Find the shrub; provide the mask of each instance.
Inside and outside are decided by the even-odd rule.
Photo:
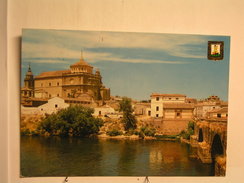
[[[155,136],[156,130],[155,128],[143,127],[141,127],[140,131],[144,133],[145,136]]]
[[[139,133],[139,132],[133,129],[128,129],[130,130],[126,131],[125,135],[129,136],[132,135],[138,135]]]
[[[143,131],[140,131],[139,133],[139,137],[143,139],[144,139],[145,135]]]
[[[106,134],[110,136],[118,136],[123,134],[123,132],[116,129],[112,129],[114,130],[109,131],[108,130]]]
[[[190,121],[188,124],[188,129],[192,129],[194,132],[194,122]]]
[[[179,138],[179,135],[156,135],[156,138],[161,139],[166,139],[164,138],[169,139],[175,139]]]
[[[21,130],[21,135],[30,135],[30,130],[28,129],[23,129],[25,130]]]
[[[194,122],[189,121],[191,122],[188,123],[188,127],[186,131],[183,130],[179,135],[183,138],[189,140],[191,135],[195,134],[194,133]]]

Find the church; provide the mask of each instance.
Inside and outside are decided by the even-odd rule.
[[[81,57],[79,61],[71,65],[69,70],[63,70],[43,72],[36,76],[34,76],[31,70],[30,65],[29,67],[24,80],[24,87],[21,88],[21,94],[22,104],[30,101],[44,101],[54,97],[59,97],[65,99],[69,103],[83,103],[87,104],[93,101],[104,101],[110,99],[110,89],[105,87],[102,82],[102,77],[98,68],[94,74],[93,70],[93,66],[89,65],[83,58],[82,52]]]

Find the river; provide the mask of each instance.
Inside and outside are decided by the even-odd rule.
[[[35,137],[21,136],[21,175],[25,177],[48,176],[208,176],[213,175],[213,169],[211,164],[202,164],[199,160],[189,158],[190,152],[190,146],[179,142],[169,141],[145,140],[127,140],[105,139],[90,138],[50,137]]]

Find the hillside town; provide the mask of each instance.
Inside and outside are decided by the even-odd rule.
[[[94,73],[93,67],[86,62],[81,54],[80,60],[74,64],[70,65],[70,69],[66,70],[43,72],[36,76],[32,72],[30,65],[24,79],[24,85],[21,89],[21,115],[42,115],[54,113],[71,105],[80,105],[94,109],[93,115],[96,117],[115,120],[121,118],[122,114],[119,110],[119,103],[123,98],[119,96],[110,96],[110,89],[105,87],[102,82],[102,77],[98,68]],[[183,94],[175,94],[153,93],[148,98],[148,100],[140,101],[132,100],[133,113],[138,120],[155,128],[158,134],[167,135],[175,135],[186,129],[189,121],[191,121],[196,118],[199,119],[215,119],[227,121],[228,113],[228,103],[222,100],[217,96],[209,96],[208,98],[201,100],[190,98]]]

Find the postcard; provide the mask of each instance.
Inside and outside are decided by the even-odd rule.
[[[80,176],[225,176],[227,156],[228,90],[230,46],[230,36],[148,33],[89,31],[28,29],[23,29],[22,35],[21,62],[21,109],[20,132],[21,136],[20,149],[20,167],[21,177]]]

